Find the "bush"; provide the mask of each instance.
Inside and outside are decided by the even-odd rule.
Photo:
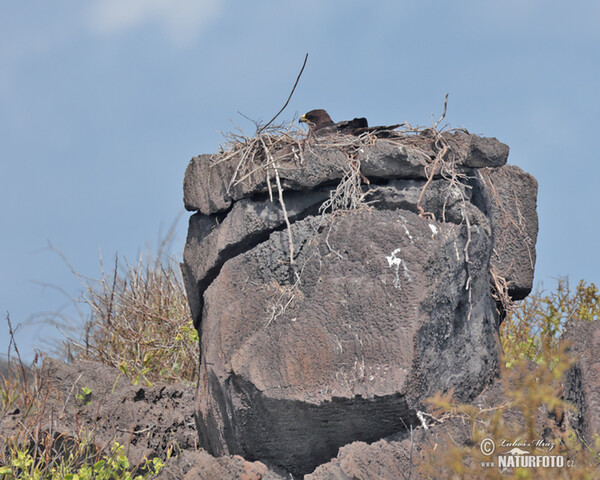
[[[56,397],[54,390],[48,390],[49,385],[37,365],[38,357],[27,368],[22,361],[15,343],[10,318],[6,315],[12,344],[16,352],[16,359],[8,363],[7,374],[0,376],[0,397],[1,401],[0,418],[1,431],[0,456],[0,480],[27,480],[48,479],[85,480],[89,479],[108,480],[142,480],[158,473],[164,464],[161,459],[145,460],[141,465],[131,466],[126,456],[124,447],[115,442],[106,451],[98,447],[94,440],[93,429],[80,428],[68,436],[53,431],[53,420],[61,409],[63,415],[73,415],[78,419],[78,411],[68,412],[63,398]],[[91,392],[83,387],[81,398],[82,402],[86,401],[85,395]]]
[[[562,399],[561,379],[574,360],[568,353],[568,346],[559,338],[568,319],[595,321],[600,318],[600,296],[596,286],[581,281],[573,294],[566,279],[560,279],[556,291],[546,295],[538,291],[510,310],[500,330],[502,344],[504,352],[501,378],[504,400],[502,404],[484,408],[469,404],[461,404],[454,401],[451,394],[438,395],[428,400],[433,416],[438,419],[459,419],[468,425],[471,440],[465,445],[455,443],[450,437],[443,437],[442,444],[430,444],[422,453],[421,472],[427,479],[562,479],[598,479],[600,459],[600,439],[593,445],[586,445],[568,420],[575,408]],[[546,439],[556,444],[550,454],[566,458],[569,465],[562,468],[522,467],[500,469],[486,464],[492,457],[482,454],[481,443],[485,438],[513,440]]]
[[[528,359],[539,364],[555,361],[559,348],[560,336],[568,319],[579,319],[593,321],[600,319],[600,296],[597,288],[593,283],[588,285],[582,279],[578,284],[574,293],[572,293],[567,279],[561,277],[558,281],[556,290],[546,295],[540,291],[533,293],[519,304],[509,309],[508,314],[500,329],[500,336],[504,354],[504,361],[509,368],[515,365],[519,360]]]
[[[109,454],[89,453],[96,447],[84,441],[71,444],[69,450],[51,456],[35,454],[37,449],[12,444],[8,446],[7,459],[5,466],[0,467],[0,480],[36,480],[40,479],[67,480],[144,480],[158,473],[164,466],[164,462],[158,458],[146,461],[135,470],[144,473],[133,473],[123,446],[115,442]]]
[[[154,382],[197,381],[199,350],[199,337],[192,321],[178,263],[171,257],[163,253],[169,241],[168,235],[155,255],[140,255],[136,263],[120,262],[116,257],[112,270],[107,274],[101,261],[101,278],[94,280],[86,280],[79,302],[89,307],[89,316],[83,319],[83,333],[71,330],[71,334],[64,343],[64,350],[68,359],[78,358],[96,361],[119,368],[135,385],[141,381],[149,386]]]
[[[63,321],[58,324],[66,336],[60,353],[69,360],[84,359],[97,361],[116,367],[134,383],[195,381],[197,377],[199,350],[198,334],[193,325],[178,264],[174,259],[162,253],[168,242],[169,235],[154,256],[141,254],[136,264],[115,260],[113,269],[106,275],[101,261],[101,277],[96,280],[85,279],[80,302],[89,307],[89,315],[83,318],[83,332],[73,325]],[[52,431],[52,417],[55,407],[43,391],[37,355],[30,368],[24,365],[18,353],[9,316],[7,315],[16,360],[9,365],[10,373],[0,377],[0,397],[1,401],[0,424],[4,427],[0,445],[0,480],[26,479],[109,480],[137,480],[149,478],[162,468],[163,462],[158,458],[146,460],[140,465],[130,465],[124,446],[115,443],[97,447],[92,428],[80,428],[67,437]],[[89,392],[84,388],[73,393],[79,407],[88,403]],[[12,414],[18,415],[19,421],[11,430],[6,424]],[[62,414],[78,416],[77,412],[66,412]]]

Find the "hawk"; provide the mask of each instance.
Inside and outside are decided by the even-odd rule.
[[[369,127],[367,119],[363,117],[353,119],[334,123],[328,113],[323,109],[316,109],[308,112],[300,117],[299,121],[308,125],[309,131],[309,136],[321,136],[335,134],[355,135],[356,136],[366,132],[374,133],[390,131],[402,125],[398,124],[389,126],[383,126]]]

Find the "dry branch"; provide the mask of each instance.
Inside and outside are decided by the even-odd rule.
[[[303,64],[292,89],[289,95],[287,100],[284,105],[274,117],[261,128],[256,132],[258,137],[262,132],[264,130],[280,115],[287,106],[292,97],[295,90],[306,65],[308,58],[308,53],[306,53]]]

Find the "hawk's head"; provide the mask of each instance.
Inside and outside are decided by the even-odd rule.
[[[308,112],[300,117],[299,121],[307,124],[309,128],[309,131],[315,132],[324,128],[333,126],[334,123],[327,112],[321,108],[316,110],[312,110]]]

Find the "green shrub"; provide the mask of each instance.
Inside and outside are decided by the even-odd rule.
[[[593,321],[600,319],[600,296],[597,287],[592,283],[588,285],[582,279],[578,284],[574,293],[571,292],[568,280],[563,278],[558,280],[557,289],[547,295],[542,292],[533,293],[523,301],[509,309],[507,317],[501,326],[500,333],[504,354],[504,360],[509,368],[522,359],[528,359],[539,364],[548,361],[556,361],[556,356],[559,349],[559,336],[563,331],[566,321],[571,318]]]
[[[443,437],[442,444],[431,444],[421,452],[420,473],[427,479],[593,479],[600,478],[600,439],[596,438],[595,445],[588,445],[581,441],[577,432],[570,424],[569,419],[574,407],[563,400],[561,382],[565,372],[575,360],[568,353],[567,345],[559,339],[568,318],[597,321],[600,317],[600,296],[596,286],[581,281],[572,294],[567,280],[561,278],[555,291],[549,294],[535,293],[511,309],[500,330],[502,344],[504,352],[501,379],[505,400],[501,405],[485,408],[454,401],[451,394],[438,395],[428,400],[433,416],[438,419],[459,418],[469,427],[471,441],[464,445],[458,444],[448,437]],[[562,456],[570,462],[563,468],[526,467],[508,468],[502,470],[485,464],[492,458],[481,453],[481,443],[485,438],[514,440],[542,438],[542,434],[556,445],[550,454]]]
[[[132,469],[123,446],[115,442],[109,454],[89,454],[95,448],[86,441],[72,443],[69,450],[62,455],[56,455],[48,456],[46,451],[43,455],[32,453],[32,448],[12,444],[8,446],[7,459],[5,466],[0,467],[0,480],[40,480],[44,479],[55,480],[145,480],[158,473],[164,467],[164,462],[158,458],[146,461],[136,468]],[[144,473],[133,473],[138,471]]]

